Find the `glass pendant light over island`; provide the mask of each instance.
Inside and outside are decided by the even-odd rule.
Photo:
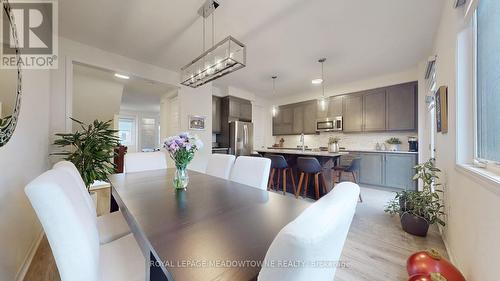
[[[275,81],[277,78],[277,76],[275,75],[271,77],[273,82],[273,95],[274,97],[276,93],[275,88]],[[277,106],[275,105],[273,105],[272,108],[272,116],[275,117],[276,117],[276,116],[278,112]]]

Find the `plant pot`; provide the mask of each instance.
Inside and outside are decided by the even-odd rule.
[[[97,192],[95,191],[90,191],[89,194],[95,206],[97,207]]]
[[[330,145],[329,143],[328,150],[330,153],[334,153],[339,152],[339,144],[337,143],[331,143]]]
[[[391,151],[399,151],[400,149],[400,144],[388,144],[388,150]]]
[[[401,224],[404,231],[413,235],[414,235],[422,237],[426,237],[428,232],[429,226],[429,222],[425,219],[419,216],[417,216],[408,212],[404,212],[401,216]]]

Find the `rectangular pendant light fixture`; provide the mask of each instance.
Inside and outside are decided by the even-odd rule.
[[[181,69],[181,84],[189,87],[196,88],[209,82],[242,68],[246,66],[246,46],[231,36],[228,36],[188,64]]]

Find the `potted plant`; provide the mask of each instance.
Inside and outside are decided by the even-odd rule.
[[[391,139],[386,140],[386,142],[389,146],[389,151],[398,151],[400,150],[400,146],[402,143],[400,139],[395,137],[389,138]]]
[[[203,144],[200,139],[196,136],[192,136],[187,133],[181,133],[180,135],[167,138],[164,143],[164,147],[168,152],[170,156],[175,162],[176,170],[173,182],[174,188],[178,190],[186,190],[189,180],[189,178],[186,170],[188,165],[192,160],[194,158],[195,152],[203,147]]]
[[[62,133],[56,134],[59,138],[54,141],[54,145],[65,148],[70,148],[61,152],[54,153],[51,155],[60,155],[65,156],[64,159],[73,163],[79,171],[88,190],[95,181],[106,181],[108,175],[114,173],[115,169],[115,165],[112,161],[115,147],[119,145],[119,140],[116,136],[117,131],[111,128],[112,120],[105,122],[97,120],[88,125],[76,119],[70,118],[81,127],[75,133]]]
[[[339,146],[338,142],[340,141],[340,138],[336,136],[334,137],[329,137],[328,144],[328,150],[330,153],[339,152]]]
[[[429,161],[415,166],[417,172],[413,178],[415,180],[422,179],[423,187],[423,191],[404,191],[396,193],[396,197],[387,204],[385,211],[390,214],[399,214],[403,230],[411,234],[424,237],[426,236],[430,225],[437,223],[444,226],[445,222],[441,219],[444,214],[443,210],[444,206],[439,196],[440,190],[435,190],[439,183],[437,184],[439,169],[435,167],[434,159],[430,159]]]

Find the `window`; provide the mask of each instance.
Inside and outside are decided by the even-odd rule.
[[[496,0],[481,0],[476,11],[475,27],[476,31],[476,138],[476,158],[483,161],[500,163],[500,16],[500,1]]]
[[[125,146],[128,146],[135,145],[135,130],[136,132],[135,120],[132,118],[119,118],[119,135],[120,143]]]

